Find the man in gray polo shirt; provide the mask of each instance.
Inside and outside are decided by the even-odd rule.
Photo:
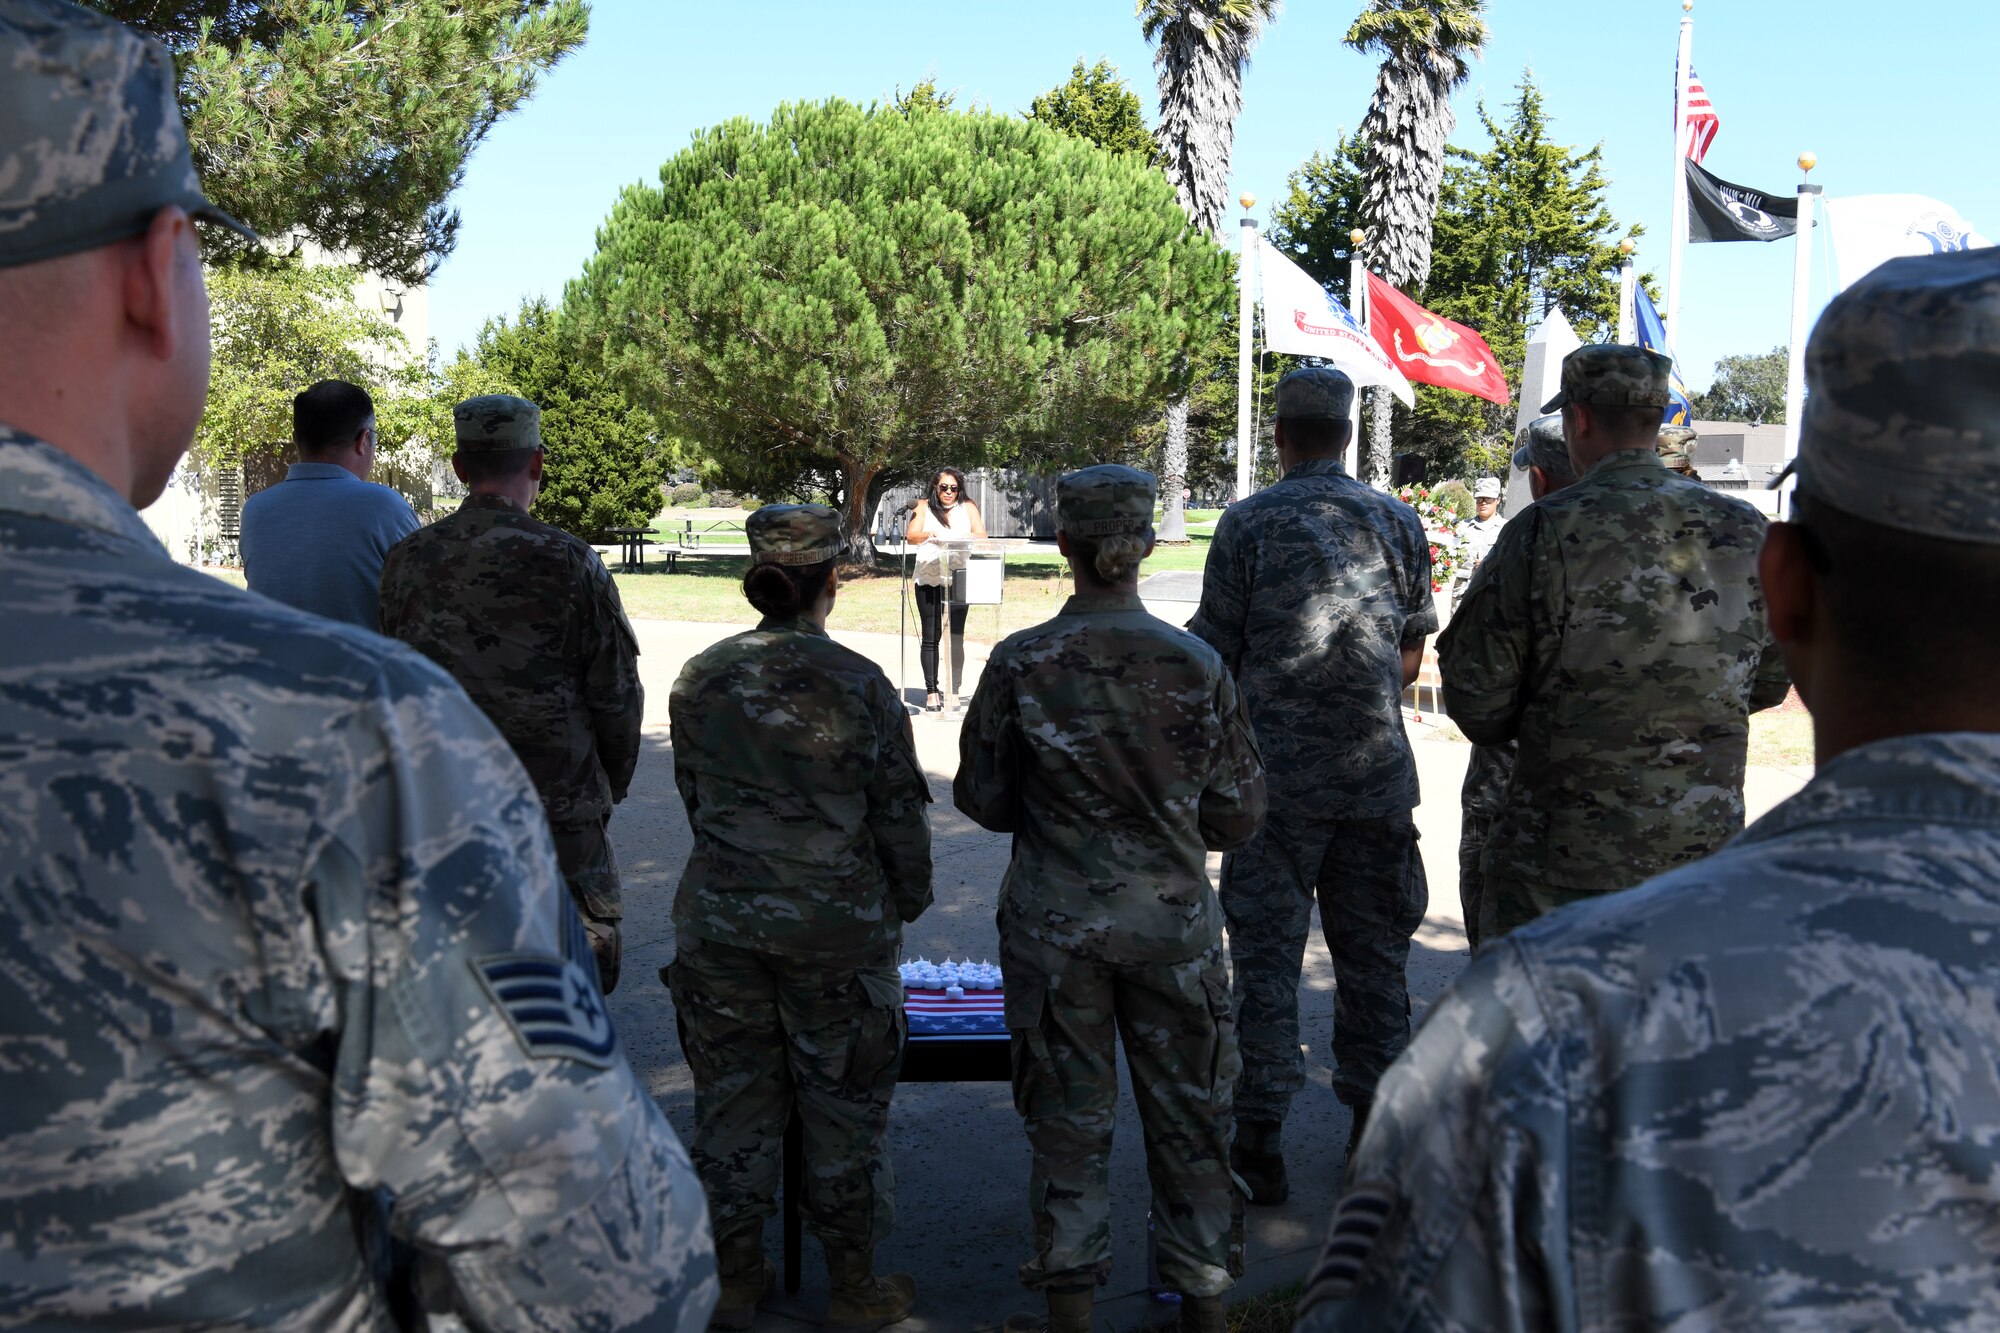
[[[294,398],[294,442],[301,460],[291,465],[284,481],[249,498],[241,517],[241,548],[248,585],[254,591],[302,610],[379,632],[379,583],[386,552],[420,525],[409,504],[392,488],[367,482],[375,458],[375,416],[371,397],[357,385],[324,379]]]

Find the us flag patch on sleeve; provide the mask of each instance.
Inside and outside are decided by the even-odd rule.
[[[596,967],[580,917],[568,903],[564,903],[564,958],[526,952],[483,956],[474,963],[482,983],[530,1055],[542,1058],[569,1057],[600,1068],[610,1066],[616,1049],[616,1034],[596,978]]]
[[[1301,1309],[1323,1301],[1344,1299],[1352,1294],[1362,1271],[1393,1210],[1397,1197],[1386,1187],[1376,1184],[1359,1184],[1348,1191],[1340,1201],[1330,1225],[1327,1243],[1308,1281]]]

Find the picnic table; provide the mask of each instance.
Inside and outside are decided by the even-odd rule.
[[[628,573],[644,568],[645,547],[651,542],[652,529],[648,527],[617,527],[606,529],[606,534],[616,540],[622,550],[622,568]],[[666,549],[661,552],[666,561],[668,571],[673,572],[677,564],[678,550]]]
[[[711,521],[698,530],[693,519],[684,519],[676,536],[680,546],[689,549],[699,549],[704,536],[748,540],[743,523],[724,520]]]

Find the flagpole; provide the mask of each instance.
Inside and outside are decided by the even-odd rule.
[[[1680,25],[1675,97],[1676,104],[1674,144],[1673,187],[1666,299],[1663,322],[1668,348],[1674,347],[1680,309],[1682,265],[1688,235],[1686,170],[1683,162],[1687,154],[1687,127],[1689,103],[1689,72],[1691,57],[1693,0],[1682,0],[1684,15]]]
[[[1350,266],[1348,296],[1349,311],[1365,332],[1369,332],[1369,313],[1367,297],[1366,268],[1362,250],[1366,237],[1365,232],[1358,228],[1350,231]],[[1359,477],[1362,390],[1357,386],[1350,407],[1350,446],[1354,451],[1353,462],[1349,469],[1349,476]],[[1378,398],[1376,410],[1383,411],[1382,399]]]
[[[1785,407],[1785,455],[1788,461],[1798,453],[1804,395],[1804,364],[1806,344],[1809,333],[1808,322],[1813,230],[1816,224],[1815,205],[1822,188],[1803,180],[1798,187],[1797,225],[1795,231],[1794,284]],[[1817,164],[1816,155],[1809,151],[1801,153],[1797,161],[1802,173],[1809,173]]]
[[[1246,214],[1240,219],[1239,361],[1237,404],[1237,478],[1236,499],[1249,497],[1254,481],[1254,463],[1257,447],[1252,420],[1252,353],[1258,237],[1256,219],[1248,214],[1256,202],[1254,194],[1244,193],[1239,201]]]
[[[1616,339],[1618,344],[1632,344],[1635,340],[1634,292],[1636,284],[1635,260],[1636,242],[1628,237],[1619,242],[1621,258],[1619,272],[1620,289]]]

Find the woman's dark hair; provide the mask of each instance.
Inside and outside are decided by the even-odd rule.
[[[743,579],[744,596],[763,615],[782,618],[796,616],[808,609],[818,597],[834,568],[835,561],[830,560],[809,566],[789,566],[772,563],[752,564]]]
[[[948,475],[955,481],[958,487],[957,494],[961,503],[967,499],[966,481],[963,473],[954,467],[944,466],[933,470],[933,479],[926,491],[929,512],[941,527],[949,522],[947,512],[939,501],[936,480],[938,475]]]

